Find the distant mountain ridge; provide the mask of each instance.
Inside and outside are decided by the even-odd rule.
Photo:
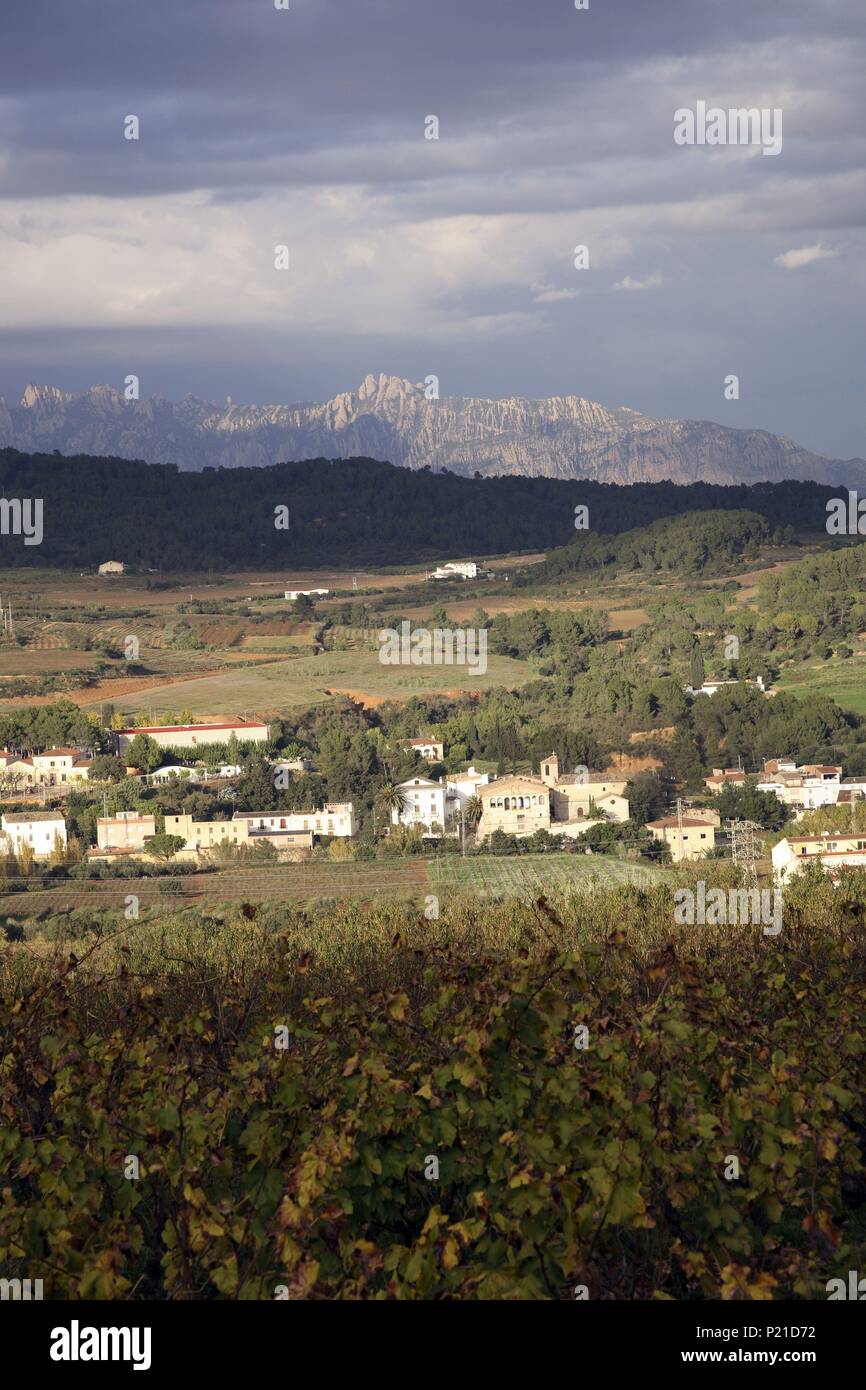
[[[127,403],[115,388],[97,385],[78,395],[48,386],[28,386],[19,405],[10,407],[0,397],[0,446],[31,452],[53,451],[173,463],[186,472],[208,467],[250,467],[315,458],[377,458],[405,468],[446,469],[463,476],[495,474],[566,479],[583,478],[618,484],[660,481],[732,484],[801,479],[854,487],[866,484],[866,461],[823,459],[785,438],[760,430],[740,430],[706,421],[658,420],[624,407],[611,409],[573,394],[545,399],[449,397],[428,401],[423,385],[382,374],[368,375],[356,391],[342,393],[327,402],[264,406],[210,403],[189,394],[176,403],[158,395]]]

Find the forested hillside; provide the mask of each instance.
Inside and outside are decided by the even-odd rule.
[[[756,558],[760,544],[771,540],[771,527],[767,520],[756,512],[738,509],[726,511],[695,510],[683,516],[662,518],[648,526],[643,526],[618,534],[598,534],[591,530],[580,531],[569,544],[552,552],[543,564],[516,582],[525,584],[554,579],[573,573],[608,569],[612,571],[644,571],[684,575],[722,573],[736,557]],[[775,544],[791,540],[794,532],[791,527],[777,528],[772,534]]]
[[[19,535],[0,536],[0,565],[88,567],[114,557],[133,567],[161,569],[272,568],[280,566],[409,563],[464,554],[489,554],[552,549],[574,537],[575,506],[588,507],[590,534],[577,541],[577,552],[588,559],[605,555],[610,536],[649,526],[660,518],[695,512],[743,511],[762,517],[771,531],[791,526],[800,531],[824,533],[827,500],[838,490],[809,483],[760,484],[754,487],[661,483],[626,486],[515,477],[461,478],[446,472],[414,471],[363,458],[338,461],[316,459],[264,468],[214,469],[182,474],[175,466],[85,456],[31,455],[0,449],[0,482],[4,498],[43,499],[43,540],[26,546]],[[711,545],[739,533],[739,523],[730,531],[717,519]],[[289,508],[288,530],[275,526],[275,508]],[[749,537],[741,533],[741,544],[758,539],[760,529],[753,520]],[[692,527],[683,532],[688,558]]]

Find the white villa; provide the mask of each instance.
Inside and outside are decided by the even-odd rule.
[[[315,588],[313,589],[296,589],[286,590],[284,596],[287,601],[295,601],[300,597],[323,597],[329,594],[330,590],[326,588]]]
[[[404,800],[403,809],[393,808],[391,814],[392,825],[416,826],[429,835],[434,824],[438,826],[440,835],[445,831],[448,802],[448,793],[446,785],[438,781],[416,776],[401,783],[399,788]]]
[[[495,775],[477,772],[471,765],[465,773],[448,774],[446,781],[448,796],[456,802],[455,809],[458,815],[464,811],[467,804],[474,796],[479,795],[480,789],[495,780]]]
[[[1,819],[3,837],[9,850],[17,855],[26,847],[32,849],[35,859],[49,858],[60,845],[64,850],[67,845],[67,832],[64,817],[56,812],[31,812],[3,814]]]
[[[444,756],[444,743],[434,739],[420,737],[399,740],[399,746],[410,748],[426,761],[431,762],[441,761]]]
[[[773,792],[784,805],[811,810],[838,803],[842,786],[842,767],[837,765],[797,765],[792,759],[783,758],[765,761],[757,786],[758,791]]]

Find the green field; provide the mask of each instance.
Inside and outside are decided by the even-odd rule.
[[[431,884],[438,891],[470,891],[481,897],[527,897],[542,893],[592,889],[602,885],[607,887],[627,883],[643,887],[669,878],[665,871],[603,855],[540,854],[509,857],[491,856],[460,858],[456,856],[429,862]]]
[[[513,857],[479,856],[336,863],[318,862],[233,869],[183,878],[182,900],[193,903],[282,901],[296,904],[323,899],[363,902],[386,899],[415,900],[421,910],[428,895],[445,896],[450,892],[488,899],[511,897],[527,899],[542,893],[585,891],[628,883],[645,886],[669,880],[671,873],[642,864],[599,855],[548,854]],[[159,892],[159,879],[120,879],[59,882],[52,888],[8,895],[0,899],[0,909],[17,920],[45,913],[53,915],[82,908],[107,909],[123,906],[126,894],[138,895],[143,907],[167,907],[178,900]]]
[[[845,660],[835,657],[825,662],[815,663],[802,667],[795,673],[786,671],[778,681],[778,689],[802,697],[810,695],[824,695],[834,700],[844,709],[866,717],[866,653],[860,652]]]
[[[414,696],[452,691],[484,691],[501,685],[520,686],[533,677],[529,664],[499,656],[487,656],[487,671],[482,675],[465,666],[449,665],[417,667],[382,665],[375,650],[357,650],[325,653],[224,672],[212,676],[158,686],[117,698],[117,707],[124,715],[146,710],[158,716],[161,704],[167,708],[188,710],[194,715],[235,714],[240,711],[282,714],[325,702],[335,690],[371,697],[373,702],[391,699],[406,700]]]

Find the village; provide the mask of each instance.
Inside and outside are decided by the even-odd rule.
[[[577,767],[566,773],[555,752],[541,759],[539,773],[479,771],[471,761],[464,769],[445,771],[446,744],[431,734],[395,740],[400,751],[416,762],[416,772],[389,787],[381,802],[385,815],[379,838],[402,832],[432,852],[451,841],[461,850],[500,852],[510,843],[530,840],[593,853],[589,832],[604,825],[642,831],[645,849],[671,864],[726,856],[728,844],[733,848],[740,822],[726,824],[713,804],[727,789],[747,786],[775,796],[791,828],[807,814],[826,808],[851,808],[851,833],[841,833],[837,823],[815,834],[785,834],[772,848],[769,860],[777,886],[816,862],[833,874],[841,867],[866,867],[866,830],[856,828],[856,806],[866,798],[866,777],[844,779],[842,765],[798,764],[789,756],[766,760],[758,773],[717,766],[704,780],[706,796],[685,798],[672,787],[668,813],[633,824],[626,777]],[[100,781],[100,759],[85,747],[60,746],[26,754],[7,749],[0,752],[0,800],[10,805],[0,820],[0,850],[25,868],[35,862],[69,863],[74,858],[63,800],[71,793],[86,791],[103,799],[104,814],[95,818],[93,843],[77,847],[85,863],[111,865],[157,852],[166,863],[207,865],[214,851],[267,849],[269,855],[286,862],[304,861],[320,845],[357,839],[358,821],[353,800],[325,801],[311,810],[277,810],[237,804],[235,784],[244,777],[244,757],[260,754],[278,790],[316,771],[312,758],[263,753],[272,733],[266,722],[241,719],[212,723],[141,725],[113,732],[114,755],[123,769],[123,781],[142,789],[197,786],[215,793],[219,808],[231,799],[232,811],[206,817],[181,810],[106,809],[116,784]],[[160,765],[143,772],[134,761],[147,744],[161,751]],[[234,761],[205,764],[200,755],[205,750],[234,750]]]

